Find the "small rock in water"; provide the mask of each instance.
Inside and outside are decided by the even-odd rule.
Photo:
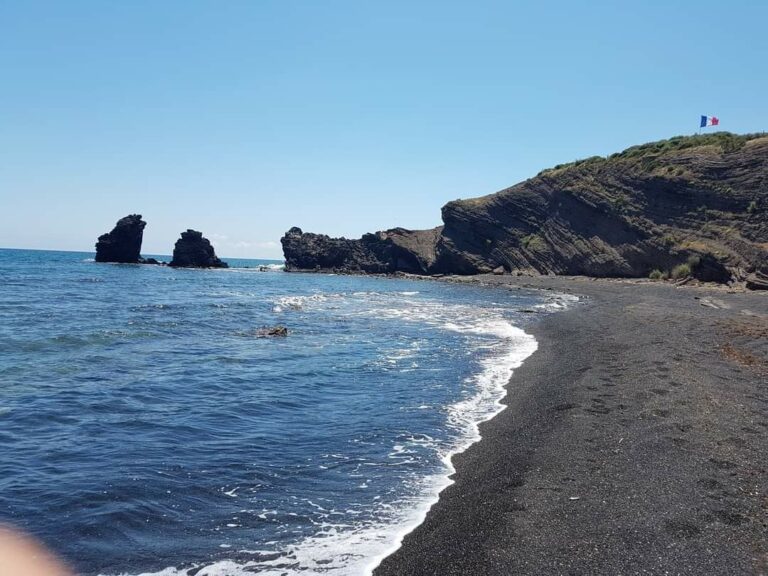
[[[155,265],[163,265],[164,263],[154,258],[140,258],[138,262],[142,264]]]
[[[220,260],[216,255],[214,249],[209,240],[204,237],[201,232],[189,229],[181,233],[181,237],[176,243],[173,252],[173,258],[169,265],[172,267],[195,268],[228,268],[227,263]]]
[[[261,337],[285,337],[288,335],[288,331],[287,327],[281,325],[277,325],[272,327],[265,327],[260,329],[256,332],[256,336]]]

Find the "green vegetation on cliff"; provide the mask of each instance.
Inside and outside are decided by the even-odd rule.
[[[543,175],[557,170],[584,165],[595,165],[612,160],[619,159],[654,160],[667,153],[694,148],[711,146],[723,153],[729,153],[739,151],[749,142],[757,139],[768,138],[768,133],[759,133],[740,135],[727,132],[716,132],[714,133],[685,136],[677,136],[664,140],[633,146],[621,152],[615,153],[607,157],[594,156],[569,163],[559,164],[552,168],[542,170],[538,175]]]

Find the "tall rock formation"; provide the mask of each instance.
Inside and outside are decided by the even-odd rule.
[[[96,246],[96,254],[95,261],[100,262],[131,263],[138,263],[142,261],[140,256],[143,234],[146,223],[139,214],[133,214],[120,219],[111,232],[99,236]]]
[[[427,231],[404,231],[403,238],[420,240],[398,243],[399,257],[379,256],[392,230],[353,241],[291,231],[282,239],[288,269],[327,269],[375,271],[423,271],[427,273],[474,274],[500,269],[518,273],[580,275],[611,277],[646,277],[656,270],[665,273],[687,266],[698,278],[715,281],[742,280],[756,271],[768,272],[768,134],[738,136],[726,132],[699,136],[681,137],[634,147],[606,158],[595,157],[543,171],[536,177],[485,197],[450,202],[442,208],[443,227]]]
[[[208,239],[204,238],[201,232],[189,229],[181,234],[180,239],[176,241],[173,253],[173,258],[169,265],[173,267],[202,268],[227,268],[228,264],[220,260],[216,255],[213,247]]]

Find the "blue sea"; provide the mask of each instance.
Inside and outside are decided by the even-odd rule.
[[[497,414],[511,372],[536,349],[536,341],[524,331],[538,317],[569,304],[566,296],[405,279],[285,273],[276,262],[231,260],[229,270],[180,270],[157,266],[96,264],[89,253],[0,250],[0,520],[38,537],[71,564],[79,575],[235,576],[240,575],[365,575],[418,524],[449,480],[451,456],[479,439],[477,424]],[[259,329],[280,324],[289,329],[287,338],[260,338]]]

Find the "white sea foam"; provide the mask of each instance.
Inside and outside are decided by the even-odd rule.
[[[261,265],[260,268],[265,268],[269,271],[283,271],[285,268],[285,264],[276,264],[272,263],[272,264]]]
[[[534,306],[535,309],[543,310],[547,312],[554,312],[562,310],[579,301],[579,297],[568,294],[561,294],[557,293],[547,298],[545,302]]]
[[[442,491],[453,482],[449,477],[455,472],[451,458],[481,439],[479,425],[495,416],[505,408],[502,403],[511,374],[538,348],[535,339],[506,319],[501,309],[489,309],[416,298],[403,301],[401,296],[418,296],[418,292],[400,292],[398,306],[393,306],[391,296],[377,293],[319,294],[279,298],[273,307],[276,312],[301,310],[313,306],[325,306],[329,300],[364,300],[368,305],[339,312],[355,315],[385,317],[410,322],[427,323],[445,330],[472,335],[493,337],[475,345],[483,350],[479,371],[465,380],[466,397],[447,407],[448,424],[461,433],[452,445],[440,448],[438,441],[426,435],[410,436],[394,445],[389,458],[411,464],[413,451],[409,447],[425,446],[437,449],[444,468],[438,472],[424,477],[414,477],[412,495],[393,503],[384,503],[377,496],[384,520],[361,521],[354,525],[322,521],[316,533],[282,549],[257,551],[253,560],[225,560],[209,564],[166,569],[138,576],[187,576],[190,569],[199,569],[195,576],[329,576],[370,575],[383,559],[399,548],[403,538],[422,522]],[[547,312],[559,310],[579,299],[558,293],[537,307]],[[396,361],[410,356],[411,349],[403,348],[390,353],[389,358]],[[325,518],[338,517],[338,511],[330,510]],[[364,475],[358,487],[368,487]],[[326,457],[348,458],[342,453]],[[261,543],[260,547],[268,546],[275,543]]]
[[[397,527],[388,547],[371,558],[366,565],[364,573],[370,575],[383,559],[399,548],[404,537],[423,522],[429,510],[438,500],[440,492],[454,482],[448,477],[456,471],[451,461],[454,455],[463,451],[480,439],[479,424],[492,418],[505,408],[501,402],[505,395],[505,387],[514,370],[538,348],[534,338],[508,322],[500,320],[481,325],[471,325],[445,324],[447,329],[477,333],[483,331],[503,338],[494,346],[502,352],[499,356],[494,355],[481,361],[483,371],[470,378],[476,386],[476,393],[450,406],[448,410],[450,422],[465,431],[461,441],[450,450],[440,455],[446,470],[441,474],[425,479],[429,487],[422,500],[409,517],[404,519]]]
[[[236,265],[226,268],[210,268],[205,270],[213,273],[232,274],[255,274],[267,272],[280,272],[285,270],[285,264],[268,263],[270,264],[253,265],[245,267],[237,267]]]
[[[326,301],[331,298],[339,298],[344,295],[338,294],[325,294],[317,293],[317,294],[298,296],[287,296],[278,298],[273,307],[273,312],[282,312],[288,310],[303,310],[308,304]]]

